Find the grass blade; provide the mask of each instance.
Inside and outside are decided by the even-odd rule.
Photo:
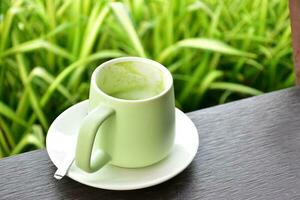
[[[0,126],[2,130],[8,144],[10,148],[14,148],[16,143],[15,141],[17,141],[15,136],[7,124],[1,116],[0,118]]]
[[[22,152],[24,148],[30,145],[32,145],[39,149],[44,147],[44,144],[41,142],[39,137],[31,133],[26,135],[25,135],[13,150],[10,155],[14,155],[18,154]]]
[[[110,4],[114,13],[120,23],[127,34],[135,49],[138,55],[142,57],[146,57],[145,51],[143,47],[135,29],[124,4],[119,2],[115,2]]]
[[[18,53],[22,53],[34,51],[40,49],[45,49],[57,55],[67,59],[72,60],[73,58],[73,56],[65,50],[62,48],[54,44],[52,44],[42,39],[38,39],[26,42],[19,44],[5,51],[1,54],[0,53],[0,58],[14,54]]]
[[[83,67],[88,63],[97,60],[107,58],[115,57],[119,57],[124,55],[123,53],[119,51],[109,50],[104,50],[93,54],[87,58],[78,60],[64,69],[55,79],[49,87],[41,98],[40,103],[40,104],[43,108],[49,100],[54,91],[55,91],[62,81],[79,66]],[[36,116],[32,115],[31,116],[28,123],[30,125],[32,125],[35,120]]]
[[[6,156],[3,152],[1,146],[0,147],[0,159],[4,157],[5,156]]]
[[[62,81],[72,72],[79,66],[84,67],[86,63],[90,63],[89,62],[101,59],[106,58],[118,57],[124,55],[124,54],[118,51],[103,50],[103,51],[96,53],[92,55],[87,58],[81,59],[70,65],[63,70],[56,78],[52,83],[45,93],[41,99],[41,105],[44,106],[49,99],[52,94]]]
[[[223,72],[222,71],[214,70],[210,72],[209,72],[201,82],[201,84],[199,86],[198,90],[198,94],[201,98],[203,95],[213,82],[215,80],[223,75]]]
[[[213,11],[209,8],[207,4],[201,1],[196,1],[194,2],[187,7],[187,11],[192,12],[200,10],[204,11],[204,12],[210,16],[213,16]]]
[[[185,39],[180,41],[175,44],[170,46],[164,50],[163,50],[158,59],[161,63],[162,62],[174,52],[177,51],[182,48],[192,48],[206,50],[220,53],[230,55],[238,56],[255,57],[255,55],[251,53],[241,51],[232,47],[225,43],[221,41],[213,39],[203,38],[188,38],[190,39]]]
[[[211,83],[210,88],[210,89],[227,90],[236,92],[245,94],[254,95],[258,95],[263,94],[263,92],[253,88],[239,84],[235,83],[219,82],[218,82]]]
[[[88,56],[90,54],[97,38],[97,35],[102,24],[109,11],[108,7],[104,7],[100,12],[99,14],[97,13],[98,7],[95,7],[92,13],[96,13],[90,17],[89,23],[86,29],[86,31],[84,35],[84,43],[82,46],[82,50],[80,54],[80,58],[84,58]],[[72,76],[70,81],[68,85],[69,89],[71,86],[73,89],[77,88],[81,81],[82,74],[85,68],[78,68]]]
[[[109,11],[109,8],[105,6],[103,9],[101,9],[100,13],[95,15],[95,17],[90,17],[89,23],[85,32],[84,37],[84,41],[85,41],[82,47],[80,55],[80,58],[83,58],[89,55],[93,47],[99,31],[103,22]],[[95,6],[96,11],[94,12],[97,12],[98,8],[96,7]]]
[[[226,101],[228,98],[233,92],[228,90],[226,90],[221,96],[219,100],[219,104],[223,104],[227,102]]]
[[[3,148],[3,151],[2,151],[4,155],[8,155],[10,151],[9,146],[8,148],[7,142],[2,131],[1,130],[0,128],[0,146],[2,150]]]
[[[32,130],[32,134],[35,135],[40,144],[38,146],[42,148],[44,147],[45,138],[44,135],[43,131],[41,126],[37,125],[33,125]]]
[[[193,95],[191,93],[194,89],[195,85],[199,82],[206,71],[207,66],[210,58],[210,53],[205,53],[202,59],[203,59],[201,63],[199,63],[199,64],[193,73],[193,74],[192,78],[188,81],[181,93],[179,95],[179,102],[185,102],[189,95]]]
[[[1,36],[0,51],[0,55],[2,51],[3,52],[6,47],[8,40],[9,42],[8,36],[11,29],[12,23],[14,18],[17,13],[22,2],[21,0],[15,0],[17,1],[13,1],[13,5],[12,6],[7,12],[5,16],[5,18],[3,22],[0,21],[2,26],[1,27]]]
[[[30,104],[31,104],[34,111],[38,117],[45,130],[47,130],[49,125],[43,112],[40,105],[39,106],[39,101],[37,100],[37,96],[32,88],[31,84],[27,77],[28,76],[27,73],[24,59],[22,54],[18,54],[17,53],[16,58],[18,64],[18,68],[21,75],[21,78],[25,88],[28,92],[29,100],[30,98]],[[18,44],[18,40],[14,33],[14,43]]]
[[[23,119],[26,118],[28,111],[30,107],[28,95],[28,89],[24,89],[24,91],[21,97],[18,102],[18,105],[15,112],[18,117]],[[13,137],[14,135],[15,141],[19,141],[19,140],[22,135],[22,128],[19,124],[14,121],[13,122],[11,128],[12,132],[14,132]]]
[[[4,104],[4,103],[0,101],[0,114],[8,118],[25,127],[27,126],[27,125],[26,121],[25,121],[17,116],[13,110],[8,106]]]
[[[43,68],[41,67],[35,67],[31,72],[29,76],[29,81],[31,81],[36,77],[38,77],[50,85],[51,85],[55,78]],[[59,84],[57,88],[58,92],[60,92],[69,102],[74,103],[76,102],[70,93],[67,89],[66,87],[65,87],[61,84]]]

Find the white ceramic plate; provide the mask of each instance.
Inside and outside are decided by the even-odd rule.
[[[114,190],[130,190],[144,188],[158,184],[170,179],[178,174],[186,168],[190,164],[197,152],[199,142],[197,130],[192,121],[180,110],[176,109],[176,129],[175,144],[171,153],[163,160],[151,166],[142,168],[134,169],[122,168],[111,165],[107,165],[97,172],[90,174],[85,172],[80,169],[73,163],[67,175],[72,179],[86,185],[98,188]],[[47,136],[46,141],[47,151],[50,158],[56,167],[61,166],[67,155],[74,154],[78,132],[82,119],[87,115],[88,99],[69,108],[57,117],[50,127]]]

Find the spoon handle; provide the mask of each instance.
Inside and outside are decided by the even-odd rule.
[[[62,179],[67,173],[69,169],[74,161],[74,156],[73,154],[68,156],[64,159],[64,163],[60,166],[58,168],[54,175],[54,179],[55,178],[58,180]]]

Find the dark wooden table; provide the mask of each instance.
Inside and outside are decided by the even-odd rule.
[[[291,88],[219,106],[193,112],[188,114],[198,128],[200,136],[200,145],[196,158],[188,168],[176,177],[160,185],[140,190],[117,192],[92,188],[78,183],[68,178],[58,181],[53,178],[53,174],[56,169],[49,159],[45,150],[39,150],[0,160],[0,200],[15,199],[91,199],[112,200],[131,199],[135,200],[184,199],[196,199],[215,200],[222,199],[281,200],[300,199],[300,88]]]

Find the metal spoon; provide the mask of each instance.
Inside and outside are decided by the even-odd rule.
[[[69,169],[74,161],[74,155],[72,154],[70,154],[64,159],[64,163],[60,166],[58,168],[54,175],[54,178],[58,180],[62,179],[67,173]]]

